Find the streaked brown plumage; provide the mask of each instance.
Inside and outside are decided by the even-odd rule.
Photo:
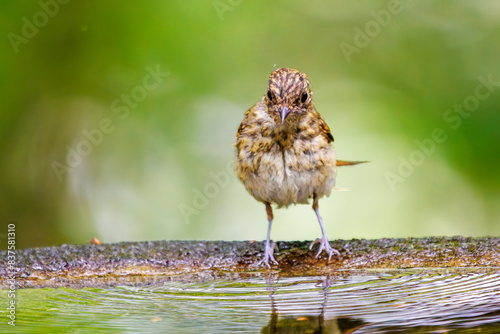
[[[269,261],[276,263],[273,254],[273,248],[270,242],[270,233],[273,216],[271,204],[276,204],[279,208],[294,204],[308,204],[311,197],[322,232],[322,238],[315,241],[320,243],[318,257],[324,249],[329,258],[339,252],[330,246],[318,209],[318,199],[324,196],[328,196],[335,185],[336,165],[349,165],[359,163],[337,161],[334,150],[330,143],[334,140],[329,127],[314,107],[308,79],[306,75],[294,69],[282,68],[272,72],[269,79],[268,91],[260,101],[246,112],[243,120],[239,127],[235,146],[237,151],[236,164],[236,174],[249,192],[255,199],[265,204],[269,223],[263,263],[269,266]]]

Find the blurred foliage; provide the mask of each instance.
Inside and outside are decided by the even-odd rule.
[[[498,58],[500,51],[500,4],[492,0],[479,2],[385,1],[355,2],[292,1],[262,2],[216,0],[193,3],[182,1],[85,2],[44,0],[37,2],[5,1],[0,4],[2,40],[1,50],[0,171],[1,248],[5,248],[7,224],[15,221],[18,247],[87,242],[96,236],[106,242],[122,240],[166,239],[264,239],[266,226],[264,207],[245,192],[230,170],[235,132],[245,110],[258,101],[266,89],[267,77],[275,67],[294,67],[308,74],[318,109],[332,128],[338,153],[342,159],[371,160],[371,164],[339,171],[338,186],[352,189],[319,202],[332,238],[433,235],[437,234],[500,235],[499,119],[500,84],[466,116],[448,122],[445,117],[460,115],[446,110],[471,101],[482,78],[500,82]],[[310,208],[293,207],[277,213],[273,239],[301,239],[319,236],[319,229]],[[397,174],[402,161],[419,149],[415,142],[430,139],[435,128],[443,130],[447,137],[408,174],[391,186],[387,173]],[[76,150],[93,130],[99,129],[104,118],[111,122],[111,128],[60,181],[53,162],[65,164],[72,149]],[[154,68],[167,73],[154,89],[145,89],[144,81]],[[128,105],[123,96],[141,96]],[[346,45],[357,49],[346,57]]]

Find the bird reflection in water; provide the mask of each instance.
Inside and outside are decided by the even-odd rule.
[[[263,327],[261,331],[262,334],[297,334],[301,333],[320,334],[345,334],[354,333],[359,329],[363,327],[366,323],[360,319],[344,317],[339,318],[325,319],[325,309],[327,305],[328,297],[329,278],[327,277],[323,280],[321,280],[323,300],[319,315],[300,315],[292,316],[288,315],[284,316],[279,315],[274,294],[279,289],[273,286],[273,279],[277,282],[277,277],[272,277],[271,272],[267,279],[269,286],[266,290],[270,291],[271,309],[271,318],[269,324]]]

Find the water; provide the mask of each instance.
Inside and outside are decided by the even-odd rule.
[[[1,332],[25,333],[65,333],[69,331],[79,333],[111,332],[124,333],[476,333],[500,333],[500,273],[494,272],[401,270],[397,271],[357,271],[337,272],[329,277],[282,277],[279,273],[249,274],[230,280],[213,280],[199,279],[194,281],[165,279],[134,286],[119,286],[107,288],[60,289],[23,289],[17,291],[18,306],[16,327],[4,326],[5,320],[0,325]],[[6,320],[3,306],[1,317]],[[7,294],[1,290],[1,299]]]

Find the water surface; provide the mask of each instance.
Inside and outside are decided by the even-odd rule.
[[[59,289],[22,289],[17,291],[17,327],[3,327],[2,332],[24,333],[47,332],[58,333],[71,332],[168,333],[452,333],[500,333],[500,274],[495,272],[440,270],[427,271],[423,270],[377,271],[340,271],[331,276],[311,277],[280,277],[280,273],[257,274],[231,280],[187,280],[173,281],[166,279],[134,286],[118,286],[109,288]],[[2,298],[6,292],[1,290]]]

